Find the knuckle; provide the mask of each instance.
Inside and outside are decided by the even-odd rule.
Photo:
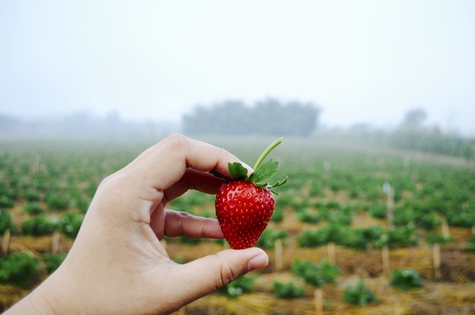
[[[172,145],[180,147],[184,146],[188,143],[189,139],[189,138],[182,134],[175,133],[168,136],[167,139],[170,143]]]
[[[181,134],[173,134],[167,137],[167,146],[171,151],[180,152],[184,153],[189,151],[192,150],[192,143],[191,139]]]
[[[220,276],[219,281],[216,285],[216,289],[218,289],[222,287],[227,285],[239,277],[239,274],[235,272],[234,268],[232,268],[231,264],[227,261],[220,258]]]

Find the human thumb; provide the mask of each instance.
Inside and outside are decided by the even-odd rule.
[[[207,256],[188,263],[182,266],[178,281],[183,284],[182,292],[184,297],[187,297],[185,304],[213,292],[229,283],[245,273],[267,266],[269,261],[267,254],[261,249],[255,247],[242,250],[234,250],[230,249],[222,251],[216,254]]]

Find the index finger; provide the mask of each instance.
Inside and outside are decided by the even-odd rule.
[[[158,146],[153,150],[135,166],[133,171],[140,181],[148,187],[153,187],[158,190],[162,191],[170,187],[182,177],[188,167],[200,171],[206,172],[214,170],[229,177],[228,169],[228,163],[236,162],[240,162],[246,167],[250,169],[250,167],[241,162],[237,157],[222,148],[200,141],[192,139],[182,135],[172,135],[166,139],[163,145]]]

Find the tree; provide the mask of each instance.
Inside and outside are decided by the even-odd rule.
[[[0,131],[2,131],[15,128],[16,127],[20,124],[18,120],[2,115],[0,115]]]
[[[410,109],[405,115],[405,117],[403,123],[404,126],[418,126],[422,125],[422,124],[427,117],[427,113],[422,109]]]
[[[312,103],[302,103],[295,101],[285,103],[273,98],[269,98],[264,100],[256,102],[253,106],[248,106],[243,102],[239,100],[229,100],[209,106],[196,106],[191,113],[184,115],[182,119],[183,125],[183,133],[196,134],[243,135],[302,136],[309,136],[316,127],[320,109]]]

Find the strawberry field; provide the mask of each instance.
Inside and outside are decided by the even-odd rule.
[[[475,172],[467,160],[352,144],[340,145],[317,137],[305,139],[288,138],[270,155],[282,165],[278,177],[289,176],[287,184],[277,189],[275,214],[256,245],[269,252],[270,264],[265,269],[243,276],[225,288],[183,308],[176,314],[475,314]],[[71,247],[97,186],[104,177],[121,168],[156,141],[61,139],[0,139],[0,310],[4,310],[30,291],[58,267]],[[229,247],[224,241],[194,239],[179,237],[165,240],[170,257],[178,263],[184,263]],[[251,165],[273,139],[209,138],[205,141],[226,148]],[[214,218],[214,196],[190,191],[171,203],[170,208]]]

